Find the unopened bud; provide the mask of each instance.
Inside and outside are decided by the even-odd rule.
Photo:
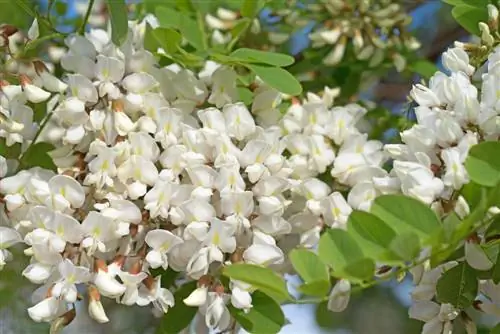
[[[489,19],[488,24],[491,30],[495,31],[498,30],[498,20],[499,12],[497,7],[491,4],[488,4],[487,7],[488,13],[488,17]]]
[[[70,324],[76,316],[76,312],[75,308],[72,308],[61,316],[54,320],[51,324],[49,332],[51,334],[56,334],[61,332],[63,328]]]
[[[26,75],[24,74],[20,74],[19,77],[19,81],[21,85],[22,86],[24,87],[25,86],[32,83],[31,79]]]
[[[96,258],[94,262],[94,269],[97,273],[98,270],[101,270],[105,272],[108,272],[108,267],[106,263],[103,259],[98,259]]]
[[[485,44],[489,46],[493,45],[494,41],[494,39],[490,32],[489,26],[483,22],[479,22],[479,28],[481,32],[481,39]]]
[[[224,286],[220,284],[219,284],[214,287],[214,292],[215,292],[219,295],[220,295],[224,294],[225,290]]]
[[[138,260],[134,262],[129,270],[129,273],[134,275],[140,273],[142,270],[142,261],[140,260]]]

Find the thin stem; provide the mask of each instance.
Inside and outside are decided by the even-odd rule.
[[[87,22],[88,22],[92,9],[95,0],[90,0],[88,5],[87,10],[82,23],[80,27],[78,32],[80,35],[84,35]]]

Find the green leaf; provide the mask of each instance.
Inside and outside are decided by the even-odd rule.
[[[368,280],[372,278],[375,272],[375,264],[373,260],[368,258],[365,258],[358,260],[348,264],[344,269],[344,272],[351,278],[355,278],[364,281]]]
[[[179,47],[182,40],[182,36],[176,31],[170,28],[164,28],[160,27],[151,31],[152,36],[164,50],[170,54],[174,54],[174,53],[178,52]]]
[[[418,236],[412,232],[407,233],[399,234],[391,242],[389,247],[391,251],[398,255],[402,259],[407,261],[415,259],[419,255],[421,248],[420,242]]]
[[[242,281],[252,285],[255,288],[270,296],[278,302],[282,302],[290,299],[286,284],[283,278],[276,273],[271,269],[251,264],[239,263],[224,267],[223,274],[233,279]]]
[[[182,301],[186,298],[197,288],[197,282],[193,281],[183,285],[174,293],[175,305],[171,308],[168,311],[162,318],[159,326],[155,334],[176,334],[180,332],[188,326],[198,311],[197,307],[188,306]]]
[[[17,143],[9,147],[6,145],[6,141],[4,137],[0,138],[0,156],[2,156],[7,159],[17,159],[21,153],[21,144]]]
[[[446,3],[454,6],[461,5],[466,5],[474,7],[483,8],[487,6],[490,2],[489,0],[441,0]]]
[[[111,38],[113,43],[118,46],[120,46],[124,43],[127,38],[128,30],[128,10],[126,4],[124,0],[107,0],[107,6],[110,17],[111,23],[112,34]]]
[[[27,151],[23,155],[20,164],[23,169],[28,169],[34,167],[40,167],[51,170],[56,171],[57,169],[52,159],[48,154],[48,152],[53,150],[56,148],[54,146],[48,143],[43,142],[39,142],[30,146]]]
[[[329,280],[319,280],[313,282],[307,283],[301,284],[303,285],[298,286],[297,290],[302,293],[306,295],[313,296],[318,296],[322,297],[328,294],[329,291],[331,286]]]
[[[245,48],[241,48],[234,51],[230,54],[231,57],[238,58],[238,60],[241,60],[252,63],[260,63],[282,67],[290,65],[294,63],[294,58],[288,55],[280,53],[270,52],[252,49]]]
[[[491,329],[490,334],[500,334],[500,323],[498,324],[494,327]]]
[[[423,77],[423,78],[428,79],[434,75],[438,70],[437,66],[433,63],[429,61],[424,59],[420,59],[420,60],[415,61],[408,64],[408,69],[413,72],[417,73]]]
[[[351,235],[346,231],[339,229],[329,229],[321,236],[319,244],[318,253],[321,260],[326,264],[332,267],[336,275],[342,276],[344,274],[344,269],[349,265],[364,258],[362,250]]]
[[[246,17],[251,18],[257,15],[259,13],[257,12],[262,6],[262,0],[243,0],[243,2],[241,6],[240,13],[243,17]]]
[[[462,309],[470,306],[477,296],[478,288],[478,281],[474,270],[464,262],[463,262],[443,273],[443,274],[439,279],[437,283],[437,300],[442,303],[449,303],[458,308]]]
[[[166,270],[160,267],[155,269],[150,268],[151,274],[155,277],[161,275],[161,286],[164,288],[170,288],[173,284],[179,275],[179,272],[176,271],[169,267]]]
[[[478,25],[479,22],[488,22],[488,15],[486,7],[479,8],[468,5],[458,5],[452,9],[452,15],[459,24],[469,32],[477,36],[481,35]]]
[[[500,142],[487,141],[474,146],[469,150],[469,154],[465,163],[466,168],[471,180],[480,185],[491,187],[496,185],[500,180]]]
[[[305,283],[305,287],[304,285],[300,288],[302,292],[312,295],[323,296],[328,293],[330,286],[330,282],[328,269],[324,263],[319,258],[316,254],[311,251],[303,249],[296,249],[289,253],[290,260],[294,268]]]
[[[253,99],[253,93],[248,88],[244,87],[237,87],[237,88],[239,95],[239,100],[243,102],[247,106],[251,104]]]
[[[302,92],[302,88],[300,84],[294,76],[282,68],[265,66],[249,64],[243,64],[257,75],[267,84],[271,87],[285,94],[291,95],[293,96],[298,95]]]
[[[455,212],[450,212],[443,221],[443,233],[444,241],[447,242],[451,241],[455,231],[456,231],[457,227],[461,224],[461,220]]]
[[[285,316],[279,304],[274,299],[259,291],[257,291],[252,294],[252,304],[253,306],[247,314],[243,310],[230,306],[229,310],[239,324],[247,331],[251,333],[278,333],[285,323]]]
[[[496,284],[500,283],[500,252],[499,252],[494,266],[492,272],[492,276],[491,278],[495,284]]]
[[[205,49],[203,39],[203,34],[201,30],[196,21],[184,13],[165,7],[158,7],[155,12],[158,19],[161,27],[172,28],[180,31],[183,38],[190,44],[194,47],[199,50]]]
[[[398,233],[414,232],[420,238],[425,242],[429,240],[441,227],[440,221],[436,215],[427,205],[416,199],[401,195],[384,195],[376,198],[371,208],[371,213],[381,219],[394,229]]]
[[[355,210],[350,214],[347,225],[347,230],[351,236],[355,239],[362,249],[364,254],[373,259],[378,260],[386,260],[388,256],[388,247],[390,243],[396,235],[393,229],[384,222],[374,215],[363,211],[359,211]]]

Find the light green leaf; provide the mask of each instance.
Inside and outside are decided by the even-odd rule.
[[[244,87],[237,87],[237,88],[239,95],[239,100],[243,102],[247,106],[251,104],[253,99],[253,94],[248,88]]]
[[[257,75],[267,84],[271,87],[285,94],[292,95],[292,96],[299,95],[302,91],[301,85],[294,76],[282,68],[265,66],[250,64],[243,64],[248,68],[254,72]]]
[[[419,255],[421,248],[420,241],[417,235],[411,231],[407,233],[399,234],[390,243],[389,247],[392,252],[397,255],[402,259],[407,261],[415,259]]]
[[[424,59],[420,59],[420,60],[415,61],[408,64],[408,69],[413,72],[417,73],[423,77],[423,78],[428,79],[432,77],[438,70],[438,67],[433,63],[429,61]]]
[[[150,31],[153,37],[164,50],[170,54],[174,54],[178,51],[182,38],[180,34],[176,31],[170,28],[164,28],[160,27]]]
[[[384,222],[374,215],[363,211],[355,211],[350,214],[347,225],[347,229],[350,235],[356,240],[358,244],[363,250],[363,252],[366,256],[376,260],[387,260],[389,256],[388,251],[389,244],[394,238],[396,234],[393,229]]]
[[[294,268],[306,284],[300,288],[302,292],[313,295],[322,296],[326,295],[328,293],[330,286],[330,282],[328,269],[324,263],[319,258],[316,254],[311,251],[303,249],[296,249],[289,253],[290,260]]]
[[[161,27],[172,28],[178,30],[181,34],[184,39],[195,48],[199,50],[205,49],[203,38],[203,34],[199,26],[195,20],[190,17],[185,13],[180,12],[167,7],[158,7],[155,11],[159,21]]]
[[[468,5],[458,5],[452,9],[452,15],[459,24],[469,32],[477,36],[481,35],[478,25],[479,22],[488,22],[488,15],[486,7],[479,8]]]
[[[440,278],[437,283],[437,300],[442,303],[449,303],[458,308],[462,309],[470,306],[477,296],[478,288],[478,281],[476,275],[475,270],[473,269],[464,262],[463,262],[445,272]]]
[[[247,314],[242,309],[237,309],[232,306],[229,307],[230,312],[241,326],[247,331],[251,333],[278,333],[285,323],[285,316],[279,304],[274,299],[259,291],[257,291],[252,294],[252,304],[253,306]]]
[[[491,329],[490,334],[500,334],[500,323],[498,324],[494,327]]]
[[[342,275],[345,267],[355,262],[364,258],[362,250],[351,235],[346,231],[339,229],[329,229],[321,236],[319,244],[318,253],[321,260],[326,264],[332,267],[336,275]]]
[[[373,260],[368,258],[363,258],[350,263],[344,268],[344,272],[349,276],[347,277],[351,279],[353,278],[358,279],[364,281],[368,280],[372,278],[375,272],[375,264]]]
[[[171,308],[168,311],[162,318],[160,324],[156,330],[156,334],[177,334],[186,328],[191,322],[199,308],[187,306],[183,301],[186,298],[197,288],[197,282],[190,282],[183,285],[174,293],[175,305]]]
[[[243,17],[246,17],[251,18],[257,15],[259,13],[257,12],[262,6],[262,0],[243,0],[243,3],[242,3],[240,12]]]
[[[252,285],[255,288],[270,296],[278,302],[282,302],[290,299],[286,284],[283,278],[276,273],[271,269],[251,264],[239,263],[224,267],[223,273],[224,275],[233,279],[242,281]]]
[[[401,195],[384,195],[376,198],[371,208],[371,212],[386,223],[398,233],[414,232],[425,242],[435,235],[442,226],[436,215],[427,205],[416,199]]]
[[[492,271],[492,276],[491,278],[495,284],[499,284],[500,282],[500,252],[499,252],[496,259],[495,264]]]
[[[1,137],[0,140],[0,156],[2,156],[7,159],[17,159],[19,156],[21,152],[21,144],[17,143],[9,147],[8,148],[6,142],[5,138]]]
[[[245,48],[241,48],[234,51],[230,54],[231,57],[238,58],[240,60],[252,63],[260,63],[282,67],[290,65],[294,63],[294,58],[288,55],[280,53],[270,52],[252,49]]]
[[[466,5],[474,7],[483,8],[487,6],[490,2],[489,0],[441,0],[446,3],[454,6],[461,5]]]
[[[48,152],[54,150],[54,146],[48,143],[43,142],[39,142],[30,146],[26,152],[24,152],[23,156],[20,162],[21,167],[24,169],[28,169],[34,167],[40,167],[51,170],[56,171],[57,168],[52,159],[48,154]]]
[[[500,142],[487,141],[474,146],[469,150],[469,154],[465,163],[466,168],[471,180],[480,185],[491,187],[496,185],[500,180]]]
[[[127,38],[128,30],[128,10],[126,4],[124,0],[107,0],[107,6],[110,17],[111,23],[112,34],[111,38],[113,43],[118,46],[120,46],[124,43]]]

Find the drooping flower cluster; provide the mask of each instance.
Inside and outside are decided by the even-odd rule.
[[[21,85],[3,82],[1,89],[4,114],[0,136],[29,148],[34,139],[51,143],[57,148],[49,153],[57,167],[57,172],[36,167],[0,179],[0,191],[11,228],[0,229],[2,264],[10,257],[6,248],[22,240],[28,247],[24,253],[32,259],[22,275],[43,287],[45,297],[27,311],[34,320],[51,322],[74,313],[71,305],[80,299],[79,291],[87,291],[89,315],[99,322],[109,321],[100,301],[102,297],[112,298],[125,305],[154,305],[156,312],[165,313],[174,303],[172,292],[161,286],[162,271],[169,268],[180,273],[181,282],[196,280],[198,286],[184,302],[200,308],[210,328],[227,329],[230,318],[226,304],[245,310],[252,308],[251,286],[237,280],[225,287],[220,280],[220,267],[240,262],[271,266],[279,272],[287,272],[286,255],[293,246],[315,247],[324,226],[343,228],[352,208],[338,190],[388,175],[381,167],[385,160],[380,142],[370,140],[355,127],[366,111],[359,106],[331,107],[338,90],[326,88],[322,97],[310,93],[302,103],[295,101],[283,117],[278,108],[283,97],[280,93],[257,81],[250,108],[238,101],[237,76],[233,69],[209,61],[199,74],[175,65],[160,67],[153,55],[142,46],[146,23],[131,22],[127,41],[120,47],[113,45],[106,30],[92,29],[84,36],[72,35],[66,38],[67,52],[59,59],[65,73],[62,81],[51,75],[43,63],[33,62],[33,71],[21,75]],[[32,111],[25,102],[47,102],[43,128],[33,125]],[[357,195],[349,195],[348,202],[359,206],[364,200]],[[328,184],[318,178],[319,174],[333,178],[336,184]],[[2,177],[7,174],[7,160],[0,159]],[[28,135],[20,130],[33,129]]]

